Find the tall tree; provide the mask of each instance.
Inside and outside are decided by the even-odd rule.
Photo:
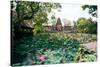
[[[61,5],[59,3],[55,3],[41,2],[25,1],[15,1],[17,5],[16,6],[16,10],[15,10],[17,14],[17,19],[16,23],[19,27],[21,24],[21,22],[22,24],[24,20],[30,20],[30,19],[34,21],[32,22],[36,24],[35,25],[34,27],[37,29],[41,29],[38,27],[42,27],[42,23],[47,22],[48,18],[47,19],[48,12],[49,14],[52,10],[53,9],[61,8]]]

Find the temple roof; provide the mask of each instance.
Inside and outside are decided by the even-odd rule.
[[[60,25],[58,24],[62,25],[60,17],[59,19],[58,17],[56,25]]]

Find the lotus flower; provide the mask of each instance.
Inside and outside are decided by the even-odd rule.
[[[36,56],[40,59],[38,60],[45,61],[46,59],[46,57],[38,52],[37,51]]]
[[[42,61],[45,61],[46,59],[46,57],[42,55],[38,58]]]

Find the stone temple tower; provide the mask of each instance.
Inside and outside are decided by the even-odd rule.
[[[59,17],[57,20],[56,27],[57,32],[58,31],[62,31],[62,26],[61,19]]]

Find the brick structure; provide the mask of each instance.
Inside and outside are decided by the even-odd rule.
[[[63,28],[62,25],[60,18],[57,19],[56,28],[57,31],[62,31]]]
[[[75,24],[73,25],[72,26],[70,21],[64,21],[67,22],[63,24],[65,25],[62,25],[60,18],[58,18],[56,23],[55,24],[45,23],[44,22],[43,28],[44,26],[44,31],[55,32],[63,31],[68,32],[75,32],[76,29]],[[70,23],[70,24],[69,25],[69,23]]]

